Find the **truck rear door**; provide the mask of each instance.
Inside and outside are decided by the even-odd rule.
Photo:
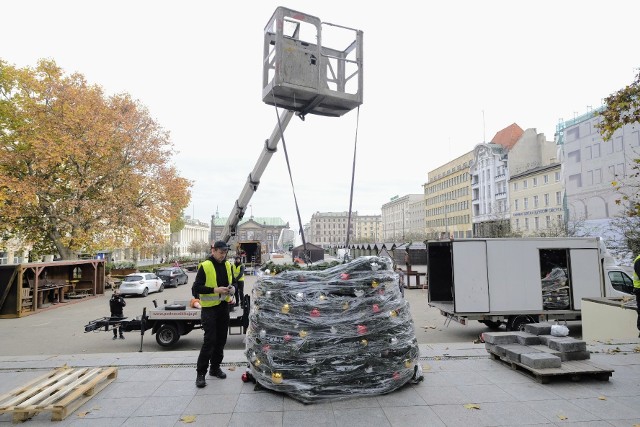
[[[570,274],[571,290],[574,310],[581,310],[581,301],[583,297],[597,297],[601,296],[601,285],[602,275],[598,249],[570,249]]]
[[[453,255],[454,311],[460,313],[484,313],[489,312],[489,288],[487,270],[487,264],[486,241],[453,241]]]

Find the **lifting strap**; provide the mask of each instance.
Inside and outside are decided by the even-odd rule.
[[[277,103],[272,91],[272,94],[275,111],[277,118],[285,156],[287,166],[293,193],[299,227],[299,234],[301,235],[303,246],[303,259],[306,264],[310,263],[310,258],[308,252],[302,223],[298,204],[294,186],[286,144],[278,110]]]

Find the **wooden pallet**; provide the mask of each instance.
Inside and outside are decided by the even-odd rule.
[[[510,367],[511,369],[524,371],[535,378],[537,382],[544,384],[548,383],[553,379],[567,378],[573,381],[579,381],[584,377],[594,377],[599,380],[608,381],[614,371],[611,369],[605,369],[598,366],[587,360],[579,361],[563,361],[560,368],[550,368],[538,369],[527,366],[521,363],[509,360],[505,357],[499,355],[489,351],[490,356],[494,360],[500,361]]]
[[[0,396],[0,414],[11,412],[13,416],[13,423],[22,422],[41,412],[52,411],[52,421],[59,421],[63,420],[110,383],[117,378],[117,367],[102,368],[75,368],[61,367],[33,380],[26,384]]]

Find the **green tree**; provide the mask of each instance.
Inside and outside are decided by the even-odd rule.
[[[189,203],[191,183],[178,175],[170,160],[174,152],[167,132],[151,118],[146,107],[126,94],[106,96],[100,86],[88,84],[80,73],[68,75],[51,60],[40,60],[35,68],[18,68],[0,60],[0,184],[0,237],[17,236],[33,244],[34,249],[42,253],[57,252],[64,259],[72,259],[78,251],[93,252],[98,248],[131,246],[140,247],[163,242],[163,226],[178,217]]]

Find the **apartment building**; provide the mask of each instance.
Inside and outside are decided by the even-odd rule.
[[[470,166],[472,201],[472,213],[473,233],[474,237],[493,237],[509,231],[508,185],[509,173],[507,166],[507,155],[509,151],[518,141],[524,132],[517,124],[513,124],[496,133],[490,143],[477,144],[473,151],[473,159]]]
[[[309,226],[309,232],[307,237],[307,241],[323,248],[342,246],[346,245],[348,219],[349,215],[348,211],[338,212],[318,212],[313,213]],[[353,218],[357,217],[357,212],[352,212],[352,224],[350,241],[352,241],[355,234]]]
[[[383,231],[382,233],[384,242],[403,242],[409,240],[421,240],[425,238],[424,233],[424,228],[421,228],[421,221],[410,221],[421,215],[423,218],[425,214],[424,194],[408,194],[401,197],[397,196],[392,197],[389,202],[382,205],[382,223]]]
[[[472,237],[471,205],[470,177],[469,168],[475,152],[470,151],[428,173],[428,182],[423,185],[426,209],[424,228],[427,239],[467,238]]]
[[[556,131],[556,142],[560,148],[566,198],[567,220],[576,221],[595,222],[606,225],[611,219],[623,213],[625,208],[624,202],[620,204],[616,203],[622,196],[611,183],[616,181],[638,186],[638,179],[631,176],[637,172],[634,168],[636,159],[640,157],[640,125],[636,123],[623,126],[615,132],[610,140],[604,141],[596,126],[601,119],[597,115],[598,109],[586,113],[571,120],[559,122]]]
[[[352,222],[354,229],[354,236],[353,243],[372,243],[380,241],[382,238],[382,222],[381,215],[356,215],[352,217]]]

